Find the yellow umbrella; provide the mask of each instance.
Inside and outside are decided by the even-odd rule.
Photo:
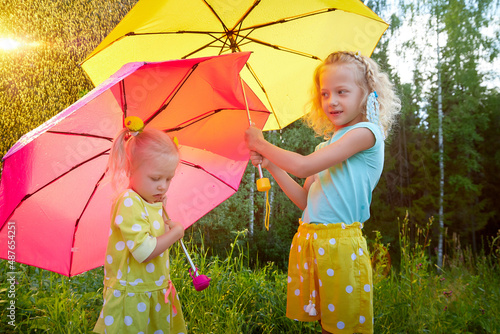
[[[364,55],[370,56],[388,25],[359,0],[237,0],[140,0],[92,53],[82,62],[82,66],[96,86],[126,63],[137,61],[155,61],[210,56],[232,52],[247,51],[253,52],[241,76],[275,116],[269,118],[264,130],[281,129],[304,115],[314,68],[331,52],[340,50],[357,51]]]

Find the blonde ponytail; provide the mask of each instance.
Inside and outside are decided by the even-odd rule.
[[[123,128],[114,139],[112,146],[110,150],[108,164],[107,166],[109,179],[111,183],[113,189],[116,194],[120,192],[127,187],[129,171],[130,171],[130,162],[126,150],[126,144],[130,134],[129,130],[127,128]]]

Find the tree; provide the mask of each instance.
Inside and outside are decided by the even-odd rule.
[[[494,1],[475,1],[453,0],[445,3],[439,0],[430,0],[413,4],[404,4],[405,13],[412,15],[414,22],[417,17],[426,18],[426,31],[439,31],[441,48],[439,54],[442,66],[437,67],[435,54],[437,50],[433,47],[425,49],[420,45],[412,50],[422,55],[423,64],[431,69],[430,76],[425,79],[430,88],[424,92],[427,103],[423,109],[426,115],[427,130],[436,142],[438,138],[439,121],[438,112],[438,91],[442,87],[443,124],[445,177],[444,192],[444,223],[450,230],[470,239],[474,247],[475,233],[485,226],[492,213],[487,207],[482,191],[485,185],[483,165],[484,158],[479,150],[481,143],[485,140],[484,133],[488,127],[488,114],[481,111],[483,102],[487,94],[484,84],[484,74],[479,70],[481,61],[489,61],[498,56],[498,47],[492,38],[482,34],[482,30],[495,18]],[[440,155],[434,155],[433,159],[437,164]],[[439,85],[439,73],[442,79]],[[432,209],[427,214],[433,214]],[[437,233],[443,233],[442,229]]]
[[[443,111],[446,117],[443,125],[446,137],[447,175],[448,210],[452,213],[449,217],[448,223],[451,229],[456,231],[465,236],[469,235],[475,250],[475,232],[485,226],[490,212],[484,211],[485,207],[484,202],[480,199],[485,179],[477,178],[478,174],[483,174],[483,158],[478,150],[478,146],[485,140],[483,133],[488,128],[488,114],[480,112],[482,109],[481,105],[486,95],[486,89],[483,84],[484,76],[479,70],[480,59],[499,53],[492,47],[492,41],[481,33],[481,28],[488,24],[492,1],[479,1],[469,2],[462,0],[455,0],[449,2],[443,9],[442,18],[447,39],[442,54],[443,62],[442,66],[443,88]]]

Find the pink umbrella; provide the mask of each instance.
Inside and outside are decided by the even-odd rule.
[[[22,137],[4,156],[4,165],[0,187],[0,244],[5,245],[15,237],[15,261],[71,276],[103,265],[108,235],[112,192],[110,184],[104,181],[109,150],[115,135],[123,126],[125,116],[137,116],[144,120],[146,127],[158,128],[178,138],[181,157],[181,162],[167,194],[167,211],[172,219],[180,221],[186,228],[237,191],[249,158],[243,135],[250,118],[259,128],[263,127],[270,113],[238,75],[251,53],[236,53],[221,56],[153,63],[129,63],[81,99],[45,123]],[[0,258],[9,259],[8,247],[0,247]]]

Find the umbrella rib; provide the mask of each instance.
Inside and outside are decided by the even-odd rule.
[[[232,189],[236,192],[237,190],[237,188],[235,188],[231,185],[229,184],[225,181],[214,174],[206,170],[206,169],[199,165],[183,160],[182,160],[179,162],[187,166],[202,170],[203,171],[209,175],[216,179],[227,186],[228,187]]]
[[[216,12],[211,5],[206,2],[208,1],[203,0],[204,3],[208,6],[210,10],[221,24],[225,32],[227,32],[229,30],[225,24]]]
[[[140,33],[132,32],[126,34],[125,36],[129,37],[147,35],[161,35],[182,34],[198,34],[203,35],[224,34],[227,32],[223,31],[214,31],[192,30],[179,30],[177,31],[166,31],[148,32],[144,32]]]
[[[250,30],[267,27],[267,26],[285,23],[292,21],[301,19],[306,18],[312,16],[319,15],[339,10],[347,13],[356,14],[351,12],[342,10],[337,8],[324,8],[326,9],[321,9],[313,12],[305,13],[298,15],[285,18],[270,22],[259,24],[253,26],[249,26],[242,29],[242,31],[246,30]],[[367,15],[355,14],[357,15],[365,17],[372,20],[386,24],[381,18],[377,19],[365,16]]]
[[[257,83],[258,85],[261,89],[266,97],[266,98],[271,109],[271,112],[275,119],[280,129],[282,127],[271,102],[266,90],[265,90],[264,86],[251,66],[248,61],[245,64],[250,73]],[[236,45],[237,49],[241,52],[241,50],[238,45]]]
[[[280,129],[281,128],[282,128],[279,120],[274,110],[274,108],[272,104],[265,88],[255,72],[249,63],[250,62],[246,62],[245,65],[249,71],[253,78],[254,78],[258,85],[261,89],[266,97],[266,98],[271,109],[271,112],[275,119]]]
[[[256,0],[252,5],[252,6],[248,8],[248,9],[238,21],[231,30],[234,31],[235,29],[238,25],[241,27],[243,23],[243,22],[247,17],[256,7],[256,6],[260,4],[261,0]]]
[[[284,47],[272,44],[259,40],[246,36],[245,39],[246,39],[259,44],[270,47],[277,50],[286,52],[309,58],[316,60],[321,60],[319,57],[303,52]]]
[[[127,111],[128,109],[126,96],[125,91],[125,85],[124,80],[121,80],[120,84],[121,96],[122,108],[124,116],[125,119],[127,116]]]
[[[204,114],[186,121],[173,128],[163,130],[165,133],[179,131],[202,120],[218,113],[226,109],[217,109],[208,112]]]
[[[227,34],[223,36],[227,37],[225,38],[223,42],[221,38],[219,38],[215,39],[222,42],[222,46],[220,48],[219,55],[221,55],[224,51],[225,48],[227,48],[233,52],[235,51],[231,50],[231,45],[229,44],[228,46],[228,41],[229,39]],[[236,46],[237,48],[237,45]]]
[[[130,36],[151,35],[158,35],[181,34],[201,34],[208,35],[214,39],[214,40],[185,55],[179,58],[181,59],[185,59],[192,56],[202,50],[210,47],[219,48],[222,50],[218,54],[221,55],[224,49],[228,45],[227,41],[228,39],[226,35],[227,31],[223,32],[217,31],[218,32],[212,31],[189,31],[181,30],[183,31],[169,32],[162,32],[140,33],[130,33],[126,35]],[[222,47],[212,45],[217,42],[222,43]],[[213,34],[222,34],[222,36],[227,38],[224,39],[220,37],[217,37]]]
[[[236,48],[240,51],[238,43],[234,39],[234,32],[237,26],[241,27],[245,19],[253,10],[260,2],[262,0],[256,0],[251,7],[247,10],[230,31],[227,28],[220,18],[210,5],[204,0],[204,1],[221,23],[223,26],[225,32],[226,32],[225,36],[227,37],[224,41],[222,46],[220,49],[219,55],[223,53],[224,49],[227,45],[228,40],[230,40],[232,44],[228,47],[232,52],[236,52]],[[220,40],[218,37],[216,40]],[[240,29],[236,30],[239,32]]]
[[[213,35],[216,34],[222,34],[222,36],[226,36],[227,31],[223,32],[219,31],[195,31],[179,30],[181,31],[165,32],[153,32],[139,33],[131,32],[125,35],[130,36],[153,35],[159,35],[182,34],[197,34],[208,35],[214,39],[214,40],[189,53],[184,56],[178,59],[185,59],[208,47],[212,47],[212,44],[218,41],[223,43],[222,50],[227,44],[227,42],[222,40],[222,38],[219,38]],[[219,48],[217,45],[213,47]]]
[[[80,136],[94,138],[100,139],[104,139],[112,142],[113,139],[109,137],[101,136],[85,133],[74,133],[70,132],[58,131],[48,130],[47,133],[58,134],[63,135],[67,135]]]
[[[182,57],[181,58],[181,59],[185,59],[193,55],[206,48],[211,47],[212,44],[218,41],[221,41],[221,38],[217,38],[210,33],[208,33],[214,40],[191,52]],[[213,47],[217,47],[217,48],[219,47],[215,46]],[[223,42],[224,44],[226,43],[224,42]]]
[[[98,186],[99,188],[100,183],[103,179],[108,169],[106,169],[104,173],[103,173],[98,181],[95,186],[87,202],[80,215],[76,221],[75,228],[77,228],[79,224],[80,220],[85,212],[89,204],[97,190]],[[74,241],[73,242],[74,244]]]
[[[249,36],[254,29],[252,29],[244,36],[237,35],[240,37],[240,41],[249,40],[245,43],[240,43],[242,42],[237,43],[238,47],[238,50],[241,52],[240,46],[248,44],[253,42],[266,46],[270,47],[277,50],[287,52],[308,58],[314,59],[317,60],[321,60],[319,57],[303,52],[284,47],[276,45],[271,44],[254,38],[249,37]]]
[[[265,23],[259,24],[252,26],[246,27],[240,30],[252,30],[278,24],[286,23],[292,21],[305,18],[312,16],[326,13],[338,10],[338,8],[325,8],[327,9],[323,9],[313,12],[306,13],[298,15],[280,19],[278,20]]]
[[[181,123],[175,127],[167,129],[164,129],[163,132],[167,132],[165,133],[179,131],[185,128],[212,116],[220,112],[227,110],[241,110],[238,108],[220,108],[222,109],[217,109],[206,112],[206,113],[188,120]],[[253,109],[250,111],[255,112],[261,112],[270,113],[266,110],[261,110]]]
[[[197,63],[192,66],[190,70],[178,84],[175,88],[173,92],[168,96],[167,97],[162,104],[163,105],[146,120],[144,122],[145,126],[149,123],[164,110],[165,110],[173,99],[196,69],[200,63]]]
[[[76,234],[77,231],[79,226],[79,223],[89,204],[97,190],[106,173],[107,169],[106,170],[102,175],[96,184],[83,209],[80,215],[77,219],[75,223],[75,229],[73,234],[72,247],[70,254],[70,265],[69,267],[71,271],[74,254],[73,250],[75,246]]]
[[[48,186],[79,167],[84,164],[93,160],[100,157],[101,156],[106,154],[111,149],[106,149],[106,150],[72,167],[71,169],[60,175],[46,184],[29,194],[26,194],[19,202],[10,214],[7,220],[9,220],[20,205],[26,200],[35,194],[42,190]]]

